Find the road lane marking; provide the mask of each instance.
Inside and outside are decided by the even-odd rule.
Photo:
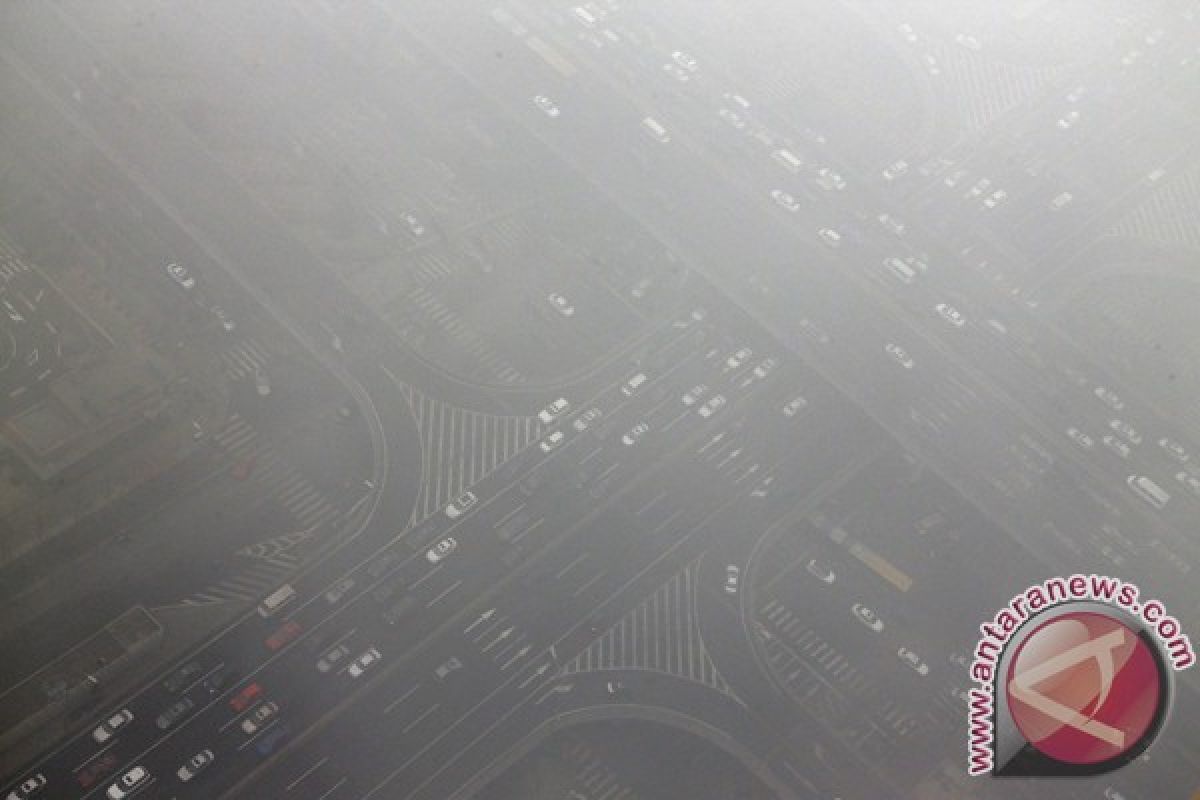
[[[421,684],[417,684],[386,706],[384,710],[385,714],[390,713],[393,708],[415,693]]]
[[[342,777],[328,790],[319,797],[318,800],[323,800],[336,791],[341,788],[341,786],[345,784],[347,779]]]
[[[435,703],[427,709],[409,723],[402,728],[402,734],[406,734],[419,724],[438,708],[440,707],[440,703]]]
[[[458,579],[426,604],[426,608],[430,608],[439,602],[456,589],[463,583],[462,579]]]
[[[286,787],[286,791],[290,791],[323,765],[329,760],[329,756],[325,756],[302,773]]]

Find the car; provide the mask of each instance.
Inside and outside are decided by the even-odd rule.
[[[552,118],[556,118],[560,116],[560,110],[548,96],[541,94],[533,96],[533,103],[548,116]]]
[[[1119,396],[1110,390],[1101,386],[1097,386],[1094,390],[1094,395],[1107,405],[1114,411],[1122,411],[1126,406]]]
[[[726,566],[725,575],[724,592],[731,594],[737,594],[739,586],[740,569],[737,565],[731,564]]]
[[[1119,62],[1124,66],[1131,66],[1142,58],[1142,51],[1135,48],[1125,53]]]
[[[185,267],[177,263],[172,262],[166,266],[166,271],[180,286],[186,290],[192,289],[196,284],[195,279]]]
[[[247,685],[243,688],[229,700],[229,704],[232,710],[240,713],[250,706],[257,698],[261,696],[263,690],[260,684],[256,682]]]
[[[407,224],[411,233],[417,237],[423,236],[426,230],[424,226],[416,216],[408,211],[400,215],[402,220]]]
[[[1073,201],[1073,193],[1065,191],[1056,195],[1050,202],[1049,206],[1051,210],[1056,211],[1062,210]]]
[[[622,394],[628,397],[633,395],[640,387],[646,383],[647,377],[645,373],[639,372],[628,379],[621,387]]]
[[[744,118],[731,109],[721,108],[718,112],[719,116],[737,130],[741,130],[745,128],[747,124]]]
[[[204,670],[199,662],[195,661],[191,661],[180,667],[165,680],[162,685],[165,690],[172,694],[177,693],[186,686],[197,676]]]
[[[777,365],[777,360],[772,357],[767,357],[754,368],[753,375],[759,379],[764,379]]]
[[[195,707],[194,701],[188,697],[184,697],[167,707],[156,719],[156,726],[161,730],[167,730],[182,718]]]
[[[96,743],[103,744],[107,742],[122,728],[129,724],[133,719],[133,715],[131,711],[127,709],[123,709],[113,714],[99,725],[93,732],[93,738]]]
[[[982,201],[984,206],[992,210],[1004,202],[1008,196],[1006,191],[1002,189],[998,189]]]
[[[41,772],[28,777],[15,789],[9,793],[6,800],[26,800],[32,797],[48,784],[46,777]]]
[[[695,58],[682,51],[675,51],[670,55],[674,62],[685,69],[692,72],[696,71],[698,67],[698,63]]]
[[[744,110],[748,110],[750,107],[749,101],[741,95],[727,92],[722,95],[723,99],[731,102],[739,106]]]
[[[712,397],[699,408],[698,413],[702,418],[709,418],[727,403],[726,399],[722,394],[717,394]]]
[[[682,68],[678,64],[668,62],[662,65],[663,71],[680,82],[687,82],[691,79],[688,71]]]
[[[633,446],[643,435],[649,431],[649,427],[648,423],[642,422],[634,426],[623,436],[622,441],[627,446]]]
[[[259,396],[265,397],[271,395],[271,385],[268,377],[265,371],[260,368],[256,368],[254,372],[254,378],[256,391]]]
[[[795,212],[799,210],[800,205],[793,195],[780,189],[773,189],[770,194],[773,200],[780,206],[790,212]]]
[[[394,604],[386,611],[381,616],[382,620],[390,626],[394,626],[415,606],[416,600],[410,595],[406,595]]]
[[[940,68],[936,57],[931,54],[927,53],[923,55],[923,60],[930,75],[935,76],[940,75]]]
[[[642,278],[633,285],[630,290],[630,295],[635,299],[641,300],[645,297],[648,290],[653,284],[652,278]]]
[[[840,233],[834,229],[826,227],[818,230],[816,235],[828,246],[835,249],[840,247],[842,242],[842,238]]]
[[[881,174],[884,180],[889,181],[893,181],[905,174],[909,171],[909,165],[907,161],[901,159],[896,161],[884,168]]]
[[[333,585],[324,595],[326,600],[330,604],[337,604],[356,584],[356,579],[352,577],[345,577]]]
[[[744,347],[736,351],[727,358],[725,364],[725,370],[732,370],[740,367],[745,360],[753,355],[752,348]]]
[[[233,668],[222,665],[212,671],[203,681],[202,688],[210,695],[219,693],[233,680],[237,677],[237,672]]]
[[[351,652],[345,644],[340,643],[326,652],[316,663],[316,668],[318,672],[327,673],[346,656]]]
[[[1114,419],[1109,422],[1109,427],[1116,432],[1120,434],[1133,445],[1140,445],[1143,440],[1139,432],[1128,423],[1118,419]]]
[[[684,406],[692,406],[702,398],[708,391],[709,387],[705,384],[697,384],[682,396],[681,401]]]
[[[1185,470],[1175,473],[1175,479],[1186,487],[1195,494],[1200,495],[1200,476]]]
[[[272,651],[277,651],[292,641],[299,636],[303,629],[300,623],[295,620],[289,620],[269,636],[265,639],[265,644],[268,649]]]
[[[264,724],[275,717],[279,711],[279,705],[273,701],[265,701],[253,709],[250,713],[241,723],[241,730],[248,736],[253,735],[260,731]]]
[[[544,425],[548,425],[568,411],[570,404],[566,398],[560,397],[541,410],[538,414],[539,421]]]
[[[1131,449],[1129,445],[1115,435],[1109,434],[1102,438],[1103,444],[1123,459],[1127,459],[1130,455]]]
[[[457,549],[457,541],[452,537],[446,537],[440,541],[427,551],[426,556],[428,562],[432,564],[437,564]]]
[[[964,199],[974,199],[980,197],[991,188],[992,184],[990,179],[985,177],[980,179],[963,195]]]
[[[1080,112],[1072,108],[1056,121],[1056,126],[1062,130],[1068,130],[1075,126],[1081,117]]]
[[[546,438],[539,442],[540,449],[545,453],[550,453],[560,445],[564,439],[564,433],[561,431],[553,431]]]
[[[213,751],[209,749],[205,749],[195,754],[176,771],[176,775],[181,782],[189,782],[194,778],[202,771],[212,764],[215,757]]]
[[[347,669],[347,673],[353,678],[358,678],[368,669],[381,659],[380,651],[374,647],[370,647],[359,656]]]
[[[210,311],[218,321],[225,332],[233,332],[237,326],[234,321],[220,306],[213,306]]]
[[[572,426],[577,432],[582,432],[602,417],[601,409],[592,407],[581,414],[573,421]]]
[[[832,567],[822,562],[815,558],[808,560],[805,567],[807,572],[817,578],[823,583],[828,585],[833,584],[836,580],[836,575]]]
[[[548,294],[547,300],[556,311],[565,317],[571,317],[575,312],[575,307],[561,294],[556,292]]]
[[[959,169],[952,172],[946,177],[943,180],[943,184],[948,188],[955,189],[968,174],[967,170]]]
[[[921,660],[919,656],[914,652],[904,647],[900,647],[897,652],[898,657],[920,675],[926,677],[929,673],[929,666]]]
[[[1091,449],[1094,445],[1094,441],[1092,437],[1083,432],[1079,428],[1073,427],[1069,427],[1066,431],[1066,435],[1079,446],[1084,449]]]
[[[955,42],[967,49],[974,51],[979,51],[982,46],[978,38],[970,34],[960,33],[955,36]]]
[[[852,606],[852,612],[859,621],[874,632],[879,633],[883,631],[884,625],[881,619],[877,616],[873,610],[861,603],[857,603]]]
[[[289,726],[285,724],[279,724],[269,729],[257,741],[255,745],[256,750],[260,756],[266,756],[272,753],[280,742],[287,738],[291,734],[291,730]]]
[[[627,689],[623,682],[619,680],[610,680],[605,683],[606,692],[611,695],[622,695],[626,693]]]
[[[1107,786],[1104,791],[1103,796],[1106,800],[1126,800],[1126,797],[1119,791],[1111,786]]]
[[[817,170],[815,181],[819,187],[826,191],[840,191],[846,189],[846,183],[843,177],[835,171],[827,167]]]
[[[127,771],[114,783],[107,788],[106,796],[111,800],[122,800],[149,780],[151,774],[141,765],[133,767]]]
[[[457,519],[477,504],[478,498],[472,491],[465,491],[446,506],[445,511],[446,516],[450,519]]]
[[[464,664],[456,657],[451,657],[435,669],[435,676],[440,679],[444,680],[449,674],[462,668]]]
[[[878,215],[877,220],[886,230],[897,236],[903,236],[907,229],[906,224],[891,214],[886,212]]]
[[[904,369],[912,369],[915,365],[914,361],[904,348],[894,343],[889,342],[885,346],[885,352],[901,365]]]
[[[898,30],[905,40],[911,43],[915,43],[918,41],[918,37],[913,26],[909,23],[902,23],[898,25]]]
[[[1162,437],[1158,442],[1159,447],[1168,453],[1173,459],[1182,464],[1186,463],[1191,459],[1185,448],[1178,442],[1166,437]]]
[[[807,406],[807,399],[799,395],[786,402],[782,408],[782,412],[784,416],[789,418],[793,417]]]
[[[939,303],[935,308],[936,313],[953,326],[961,328],[965,323],[965,318],[959,310],[952,306],[946,303]]]

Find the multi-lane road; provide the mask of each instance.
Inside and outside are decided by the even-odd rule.
[[[587,192],[599,199],[595,224],[637,227],[689,268],[665,312],[631,308],[628,334],[597,326],[608,289],[586,282],[564,297],[554,286],[534,289],[551,323],[575,326],[568,349],[611,337],[604,354],[535,386],[477,336],[470,346],[493,380],[467,379],[420,347],[403,348],[371,299],[353,295],[270,208],[284,189],[247,182],[195,132],[166,81],[146,91],[120,56],[118,12],[80,3],[5,8],[0,55],[33,105],[83,135],[127,180],[112,189],[192,269],[237,286],[243,311],[278,323],[355,400],[373,452],[368,499],[327,554],[288,581],[290,599],[270,616],[251,609],[106,712],[126,722],[110,737],[84,727],[11,777],[44,776],[46,797],[100,797],[124,774],[140,797],[464,798],[539,739],[572,721],[627,716],[672,724],[728,749],[780,796],[903,797],[964,750],[963,664],[975,625],[1012,593],[1047,573],[1096,569],[1150,586],[1186,622],[1195,617],[1193,523],[1200,506],[1184,463],[1200,455],[1195,424],[1149,389],[1123,385],[1097,356],[1067,339],[1024,288],[1051,276],[1042,254],[1073,255],[1092,230],[1192,153],[1194,114],[1154,148],[1165,156],[1072,192],[1069,225],[1039,226],[1063,188],[1043,176],[1007,174],[1012,138],[1030,141],[1045,162],[1083,164],[1059,117],[1074,103],[1055,87],[988,136],[883,175],[865,167],[878,159],[824,134],[804,110],[760,101],[683,20],[608,4],[580,15],[567,6],[372,3],[348,9],[317,2],[263,7],[319,46],[333,75],[367,64],[372,75],[352,87],[314,83],[301,101],[248,79],[263,131],[287,137],[287,121],[337,88],[391,114],[461,96],[474,107],[468,123],[444,134],[466,164],[489,135],[520,147],[539,201]],[[417,512],[435,475],[410,389],[480,412],[522,416],[530,436],[503,465],[452,479],[427,518]],[[1108,139],[1143,154],[1126,129],[1193,73],[1122,70],[1098,59],[1079,135],[1100,152]],[[1129,795],[1177,787],[1195,772],[1194,752],[1185,739],[1127,778]],[[195,63],[254,64],[253,21],[214,26]],[[686,646],[641,618],[659,614],[662,590],[697,617]],[[413,63],[440,75],[437,87],[406,86],[402,102],[386,92]],[[1132,478],[1144,475],[1171,495],[1165,502],[1133,491]],[[1163,46],[1163,71],[1194,45],[1179,35]],[[1185,673],[1179,708],[1197,703]],[[500,196],[481,168],[479,194]],[[1080,797],[1103,792],[1103,782],[1079,785]],[[424,224],[403,216],[419,245]]]

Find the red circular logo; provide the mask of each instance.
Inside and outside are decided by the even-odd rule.
[[[1012,720],[1024,738],[1044,755],[1069,764],[1095,764],[1116,758],[1137,746],[1155,723],[1164,694],[1157,658],[1147,643],[1136,632],[1116,618],[1097,612],[1077,612],[1060,615],[1040,625],[1021,643],[1009,665],[1005,687]]]

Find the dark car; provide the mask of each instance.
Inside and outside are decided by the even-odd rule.
[[[166,708],[157,718],[156,723],[157,727],[161,730],[166,730],[172,726],[193,709],[195,704],[190,698],[184,697]]]
[[[290,728],[286,725],[277,725],[265,733],[256,743],[256,749],[259,754],[265,756],[273,752],[277,745],[291,734]]]
[[[168,677],[163,684],[163,688],[173,694],[177,693],[186,686],[198,675],[202,672],[202,667],[197,661],[192,661],[182,666]]]
[[[209,674],[202,684],[204,689],[210,694],[216,694],[222,690],[236,679],[237,675],[235,670],[227,666],[221,666]]]

